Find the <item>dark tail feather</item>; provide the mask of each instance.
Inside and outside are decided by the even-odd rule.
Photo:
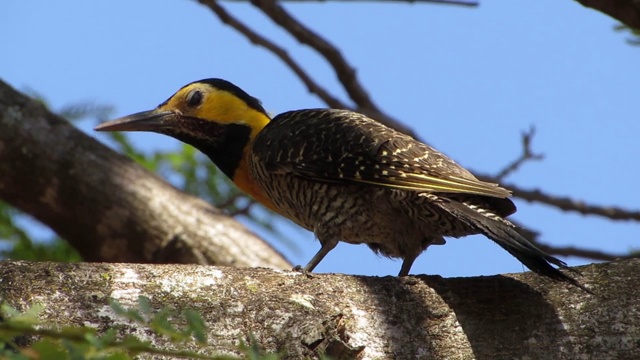
[[[471,227],[475,228],[483,234],[491,239],[516,258],[528,268],[534,272],[555,280],[569,283],[589,293],[593,294],[593,292],[581,284],[574,278],[567,275],[550,264],[578,273],[566,265],[566,263],[544,252],[520,234],[511,226],[507,223],[499,219],[496,215],[488,213],[484,214],[479,210],[473,209],[465,204],[453,201],[438,203],[438,205]]]

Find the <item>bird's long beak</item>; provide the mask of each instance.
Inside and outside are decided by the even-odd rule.
[[[94,130],[99,131],[158,131],[169,124],[170,120],[175,118],[178,114],[172,111],[166,111],[156,109],[147,111],[137,113],[113,120],[98,125]]]

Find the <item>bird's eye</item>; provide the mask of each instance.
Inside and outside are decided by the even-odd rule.
[[[203,96],[201,91],[197,90],[192,90],[187,96],[186,101],[188,106],[191,107],[195,107],[199,106],[202,102]]]

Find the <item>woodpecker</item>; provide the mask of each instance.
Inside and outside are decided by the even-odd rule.
[[[330,109],[307,109],[284,112],[271,119],[259,101],[228,81],[214,78],[196,81],[186,85],[154,109],[107,122],[95,128],[99,131],[149,131],[167,135],[193,146],[209,157],[239,188],[270,209],[314,233],[322,246],[302,270],[311,272],[340,241],[355,244],[365,244],[375,252],[384,256],[404,259],[398,276],[407,276],[415,259],[431,244],[444,244],[444,237],[457,238],[474,234],[482,234],[495,242],[534,272],[552,279],[569,283],[589,291],[575,279],[557,268],[569,269],[564,262],[544,252],[518,233],[507,217],[516,211],[510,192],[496,184],[481,181],[441,152],[400,132],[394,130],[362,114],[346,110]]]

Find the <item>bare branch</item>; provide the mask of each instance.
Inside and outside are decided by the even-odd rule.
[[[310,92],[315,94],[329,106],[335,108],[349,108],[346,104],[331,95],[328,91],[313,80],[309,74],[281,47],[251,29],[239,20],[230,14],[214,0],[199,0],[200,3],[206,6],[214,12],[223,23],[233,28],[243,35],[254,44],[265,48],[270,51],[283,61],[300,79],[305,85]]]
[[[336,2],[380,2],[403,3],[429,3],[447,5],[451,5],[473,7],[477,7],[480,3],[472,1],[450,0],[281,0],[279,1],[296,2],[327,2],[331,1]],[[244,2],[247,0],[227,0],[225,1],[238,2]]]
[[[538,231],[525,227],[517,221],[513,220],[512,221],[516,226],[516,231],[528,240],[535,244],[539,248],[551,255],[555,255],[565,257],[578,257],[591,260],[602,261],[613,261],[623,259],[640,258],[640,252],[636,251],[631,251],[625,254],[616,254],[597,250],[593,250],[569,246],[564,247],[560,246],[554,246],[546,244],[540,241],[540,235]]]
[[[380,111],[370,98],[367,92],[360,83],[357,78],[356,71],[347,61],[342,55],[338,49],[322,37],[294,18],[282,7],[275,0],[251,0],[251,2],[277,24],[288,32],[301,43],[309,46],[315,50],[327,60],[334,70],[338,78],[351,98],[358,107]]]
[[[627,220],[640,221],[640,211],[634,211],[612,206],[600,206],[589,204],[579,200],[575,200],[568,197],[553,196],[545,193],[538,189],[532,190],[524,190],[512,184],[502,184],[507,188],[513,191],[513,195],[526,201],[543,203],[560,209],[566,211],[574,211],[586,215],[596,215],[613,220]]]
[[[538,189],[530,190],[523,189],[514,184],[502,183],[502,186],[512,191],[513,196],[530,202],[535,202],[545,204],[566,211],[573,211],[585,215],[597,215],[611,220],[626,221],[630,220],[635,221],[640,221],[640,211],[624,209],[619,207],[611,206],[600,206],[586,203],[582,201],[566,197],[550,195]],[[486,175],[482,175],[477,172],[473,172],[480,180],[491,182],[496,182],[496,177]]]
[[[331,95],[327,90],[312,79],[310,75],[294,60],[293,60],[285,50],[277,45],[272,41],[257,33],[246,25],[230,14],[215,0],[199,0],[199,2],[212,10],[224,24],[230,26],[246,37],[249,41],[270,51],[284,62],[301,80],[307,87],[310,92],[315,94],[331,108],[339,108],[352,110],[363,113],[397,130],[416,137],[416,135],[413,130],[395,119],[379,110],[377,107],[364,107],[359,104],[356,108],[351,107]],[[339,54],[337,49],[321,38],[321,40]],[[318,36],[314,33],[310,32],[314,36]],[[350,68],[349,64],[345,65]]]
[[[570,246],[564,247],[559,247],[538,243],[537,246],[548,254],[568,257],[573,256],[592,260],[605,261],[612,261],[624,259],[639,258],[640,254],[632,252],[628,254],[614,254],[596,250],[592,250]]]
[[[416,135],[413,130],[380,110],[378,106],[371,100],[367,92],[358,80],[355,69],[351,66],[336,47],[291,16],[288,12],[273,0],[252,0],[251,2],[262,11],[277,24],[287,31],[301,43],[309,46],[315,50],[329,62],[341,83],[351,99],[356,105],[355,111],[365,114],[397,130],[416,137]]]
[[[530,161],[538,161],[544,158],[544,154],[535,154],[531,149],[531,142],[535,133],[535,127],[532,126],[528,132],[522,132],[522,152],[520,156],[508,165],[497,174],[495,178],[500,182],[506,177],[519,169],[525,162]]]
[[[512,191],[514,197],[520,198],[530,202],[537,202],[558,208],[565,211],[573,211],[578,212],[584,215],[598,215],[613,220],[629,220],[640,221],[640,211],[633,211],[615,207],[610,207],[591,205],[584,202],[566,197],[555,196],[547,194],[538,189],[532,190],[525,190],[515,185],[501,183],[504,187]],[[531,149],[531,142],[535,133],[535,129],[533,126],[529,131],[522,134],[522,154],[516,159],[502,170],[496,176],[476,175],[482,180],[500,183],[507,176],[514,172],[527,161],[534,160],[542,160],[543,154],[535,154]],[[590,258],[598,260],[607,259],[614,259],[621,258],[613,255],[599,254],[587,250],[577,249],[575,250],[582,250],[584,255],[575,255],[577,256]],[[570,248],[557,248],[553,254],[564,255],[561,251],[570,252]],[[589,253],[593,253],[595,257],[588,256]],[[579,253],[574,250],[574,254]]]

